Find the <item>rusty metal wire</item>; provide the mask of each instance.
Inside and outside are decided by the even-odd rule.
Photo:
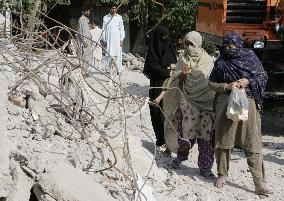
[[[18,25],[12,24],[13,28],[19,32],[8,40],[0,41],[0,48],[5,52],[2,56],[5,65],[17,75],[18,80],[16,80],[15,85],[10,88],[9,95],[19,92],[23,86],[25,82],[31,82],[38,86],[40,95],[53,97],[57,102],[58,106],[64,110],[66,121],[70,123],[77,132],[81,134],[81,139],[85,140],[92,154],[92,158],[89,163],[83,170],[87,172],[103,172],[111,169],[120,173],[129,183],[133,191],[133,196],[137,191],[139,197],[145,197],[141,191],[143,187],[138,187],[136,173],[133,167],[130,151],[129,140],[129,131],[127,127],[130,117],[138,115],[142,118],[142,112],[149,103],[153,104],[162,109],[155,103],[141,97],[137,97],[124,87],[120,75],[116,75],[117,65],[113,63],[111,73],[107,73],[101,69],[98,69],[85,59],[76,43],[71,47],[71,41],[76,41],[75,35],[80,33],[51,18],[38,10],[38,18],[35,19],[35,30],[31,31],[23,24]],[[95,160],[102,160],[97,155],[94,147],[89,138],[94,135],[99,135],[102,141],[112,153],[113,161],[109,160],[99,169],[92,170],[93,164]],[[115,138],[122,135],[123,143],[123,159],[127,167],[123,170],[117,167],[118,158],[109,139]],[[119,123],[120,129],[115,133],[108,133],[105,128]],[[51,20],[58,25],[51,28],[46,26],[42,18]],[[67,33],[69,40],[65,42],[59,38],[61,32]],[[23,13],[14,12],[18,15],[21,15],[21,19],[27,19],[29,16]],[[99,41],[92,41],[90,38],[86,38],[93,44],[103,47]],[[156,150],[148,174],[149,175],[154,164],[156,156]],[[153,143],[152,139],[141,125],[141,130]],[[13,44],[16,47],[12,50],[8,48],[5,43]],[[58,29],[58,34],[54,36],[51,31],[55,29]],[[95,69],[99,74],[92,74],[91,69]],[[86,72],[90,75],[87,77],[83,76],[82,72]],[[166,120],[173,127],[171,122],[166,116]],[[76,140],[71,135],[67,138]],[[147,182],[148,176],[146,176],[145,183]],[[175,134],[179,137],[178,133]]]
[[[132,114],[141,111],[141,107],[145,107],[145,101],[141,98],[135,96],[123,87],[120,77],[113,72],[107,73],[100,69],[98,69],[89,62],[85,60],[78,47],[75,42],[75,52],[69,54],[67,50],[71,40],[76,41],[74,36],[80,33],[67,27],[44,14],[39,11],[39,18],[35,19],[36,29],[31,32],[24,24],[18,25],[12,24],[13,28],[19,32],[8,40],[0,41],[0,47],[5,52],[2,56],[5,66],[10,70],[14,71],[17,76],[18,80],[16,80],[15,85],[11,87],[8,95],[20,92],[24,82],[31,82],[38,86],[40,93],[45,96],[52,96],[57,103],[66,113],[66,120],[81,134],[81,138],[86,141],[93,156],[90,162],[83,170],[85,171],[102,172],[111,169],[118,172],[124,176],[133,190],[133,195],[140,190],[137,184],[136,174],[132,166],[132,162],[129,148],[127,124],[128,119]],[[101,125],[111,125],[117,122],[120,122],[121,128],[117,135],[122,135],[124,145],[123,148],[123,156],[128,168],[122,169],[116,167],[117,163],[117,156],[108,138],[117,136],[108,133],[103,129]],[[100,135],[100,138],[113,155],[113,161],[109,160],[100,169],[92,170],[92,164],[96,159],[101,160],[97,155],[94,146],[89,139],[91,135]],[[49,29],[40,18],[42,17],[47,18],[57,23],[58,25]],[[59,36],[62,31],[63,32],[68,33],[69,41],[62,41]],[[14,12],[19,15],[24,19],[31,16],[21,13]],[[12,44],[16,47],[12,50],[7,48],[6,43]],[[90,69],[94,69],[101,74],[98,76],[91,73]],[[52,35],[53,28],[59,30],[56,36]],[[87,38],[93,44],[95,43],[103,48],[100,43]],[[86,78],[81,73],[86,71],[90,76]],[[129,104],[133,105],[136,110],[130,111]],[[100,116],[100,123],[96,122]],[[144,195],[140,191],[140,197]],[[118,111],[115,115],[113,110]],[[72,139],[71,135],[68,139]]]

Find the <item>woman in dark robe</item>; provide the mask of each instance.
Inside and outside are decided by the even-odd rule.
[[[177,63],[176,54],[172,42],[169,36],[169,30],[165,26],[159,25],[153,32],[149,43],[145,63],[143,73],[150,79],[150,83],[149,98],[153,101],[157,97],[158,97],[162,90],[163,83],[166,79],[170,77],[171,72],[170,65]],[[164,118],[160,109],[160,108],[150,105],[150,112],[152,124],[155,133],[156,139],[156,145],[161,146],[165,144],[164,133]],[[162,101],[159,104],[162,109]]]
[[[215,154],[217,166],[218,178],[216,184],[217,187],[223,187],[226,183],[228,174],[231,151],[234,147],[240,148],[244,151],[247,158],[247,162],[251,172],[255,186],[255,192],[258,194],[269,194],[273,192],[266,184],[264,171],[262,150],[261,131],[261,123],[260,112],[262,108],[263,95],[267,80],[267,75],[260,61],[257,57],[254,52],[243,47],[243,42],[239,34],[233,32],[227,35],[224,39],[223,43],[224,45],[219,58],[217,60],[209,78],[209,87],[217,92],[215,117],[215,123],[214,127],[215,131]],[[249,106],[248,121],[233,121],[227,118],[226,114],[229,97],[232,87],[245,88],[246,93],[249,101]]]

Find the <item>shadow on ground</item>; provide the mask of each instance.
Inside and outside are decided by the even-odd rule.
[[[264,112],[262,118],[262,133],[263,135],[278,136],[284,136],[284,113],[272,112]]]
[[[136,83],[129,83],[127,87],[125,88],[134,95],[141,97],[146,98],[148,97],[149,85],[146,85],[142,86]]]

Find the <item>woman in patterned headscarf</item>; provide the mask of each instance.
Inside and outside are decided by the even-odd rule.
[[[213,117],[213,101],[215,96],[215,92],[208,88],[208,77],[214,65],[214,60],[202,47],[202,37],[198,32],[193,31],[185,34],[185,47],[184,52],[180,54],[176,68],[176,72],[169,80],[168,87],[179,87],[181,90],[173,89],[167,90],[164,97],[164,110],[168,120],[172,121],[171,125],[177,125],[177,130],[179,135],[178,139],[167,120],[165,123],[165,137],[167,148],[177,153],[177,157],[172,161],[172,165],[174,168],[178,168],[182,162],[188,159],[189,151],[197,141],[199,151],[198,164],[200,170],[200,174],[206,178],[214,178],[214,175],[211,170],[214,162],[214,152],[211,144]]]
[[[223,43],[224,45],[220,55],[216,62],[212,72],[209,78],[210,82],[209,83],[210,88],[217,92],[216,107],[216,116],[214,128],[215,128],[215,153],[217,165],[218,177],[216,184],[217,187],[223,187],[226,182],[229,167],[229,163],[231,151],[235,146],[239,147],[244,150],[247,157],[247,161],[252,174],[257,194],[268,194],[273,192],[268,188],[265,183],[262,152],[261,133],[261,125],[260,112],[262,109],[263,94],[267,80],[267,75],[262,66],[260,61],[252,51],[243,47],[243,42],[240,36],[236,33],[229,33],[224,39]],[[241,88],[245,88],[245,90],[249,100],[249,115],[247,121],[232,121],[226,117],[226,113],[230,92],[233,86]]]

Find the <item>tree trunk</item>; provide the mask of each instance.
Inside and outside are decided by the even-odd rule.
[[[29,31],[33,32],[31,31],[33,31],[35,27],[36,19],[37,12],[39,9],[41,2],[41,0],[35,0],[33,4],[30,9],[30,13],[28,27]]]
[[[7,10],[5,12],[5,36],[8,38],[12,37],[11,36],[11,19],[12,21],[11,15],[11,11],[8,7]]]

